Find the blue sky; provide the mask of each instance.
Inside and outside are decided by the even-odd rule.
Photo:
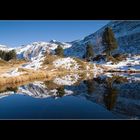
[[[7,45],[12,47],[16,47],[21,45],[25,45],[29,43],[31,43],[35,41],[49,41],[53,39],[60,41],[66,42],[71,41],[78,40],[76,39],[81,39],[90,34],[93,33],[109,22],[109,20],[63,20],[38,20],[39,21],[33,20],[20,20],[22,21],[14,20],[2,20],[0,22],[0,44]]]

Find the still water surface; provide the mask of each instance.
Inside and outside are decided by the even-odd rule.
[[[124,74],[107,74],[103,75],[84,80],[78,75],[70,75],[63,77],[58,77],[51,81],[37,81],[23,85],[19,86],[11,87],[0,87],[0,119],[140,119],[140,74],[130,74],[132,75]]]

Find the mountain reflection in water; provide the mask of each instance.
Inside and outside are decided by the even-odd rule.
[[[7,118],[47,118],[51,119],[56,118],[63,118],[63,119],[67,118],[71,119],[72,118],[82,119],[82,118],[86,119],[90,118],[91,119],[140,119],[140,74],[132,74],[131,75],[118,73],[112,74],[108,73],[103,75],[97,76],[81,75],[69,75],[61,77],[56,78],[51,81],[38,81],[23,85],[19,86],[4,87],[0,87],[0,118],[4,119]],[[11,104],[19,107],[16,112],[14,116],[8,114],[14,114],[10,108]],[[27,112],[28,106],[26,105],[30,105],[30,110],[32,114],[31,116],[26,116],[25,109]],[[25,116],[18,116],[22,107]],[[39,108],[40,107],[45,109],[48,111],[42,113]],[[37,103],[36,106],[31,105],[33,101]],[[36,98],[39,100],[39,103],[36,102]],[[26,99],[25,99],[22,95],[26,95]],[[31,111],[36,109],[36,113]],[[94,112],[92,112],[92,107],[94,108]],[[23,105],[21,108],[19,105]],[[7,109],[7,112],[4,110]],[[25,102],[21,101],[25,100]]]

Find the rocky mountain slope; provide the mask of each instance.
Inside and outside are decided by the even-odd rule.
[[[67,43],[60,42],[53,40],[49,41],[51,42],[34,42],[30,44],[17,48],[16,51],[19,59],[20,58],[24,58],[28,60],[32,60],[37,59],[44,55],[44,54],[46,51],[50,52],[54,53],[52,52],[58,47],[56,46],[61,45],[63,48],[64,49],[71,47],[71,45]]]
[[[127,53],[136,54],[140,54],[140,21],[112,21],[94,33],[85,37],[84,39],[79,41],[75,41],[71,42],[73,46],[65,50],[65,54],[69,56],[75,56],[82,57],[83,56],[85,52],[85,48],[86,44],[90,42],[90,43],[94,45],[94,50],[96,54],[99,54],[103,52],[104,48],[104,46],[102,46],[102,35],[106,27],[110,27],[112,28],[116,38],[118,42],[118,49],[114,52],[119,53]]]
[[[85,53],[86,49],[86,45],[90,42],[94,47],[94,51],[96,55],[99,54],[100,54],[104,51],[104,47],[102,44],[102,35],[104,31],[105,28],[109,26],[110,27],[112,28],[116,38],[118,42],[118,49],[113,52],[116,53],[128,53],[126,54],[136,55],[140,54],[140,21],[123,21],[119,20],[121,21],[112,21],[94,33],[85,37],[85,38],[81,40],[77,40],[70,42],[65,43],[54,40],[52,40],[48,42],[33,42],[33,43],[16,48],[17,56],[19,58],[23,58],[30,61],[29,64],[23,67],[30,68],[39,69],[41,66],[41,64],[44,59],[44,55],[46,51],[51,53],[54,54],[54,51],[58,45],[61,45],[63,47],[65,56],[70,57],[75,57],[82,58]],[[0,45],[0,50],[4,50],[7,51],[12,49],[14,48],[9,48],[3,45]],[[128,56],[131,57],[130,55]],[[129,61],[128,64],[130,63]],[[139,61],[138,64],[139,66]]]
[[[48,42],[34,42],[30,44],[23,46],[19,47],[16,49],[18,56],[18,58],[24,58],[29,60],[36,59],[37,59],[38,56],[43,55],[46,50],[48,51],[52,51],[52,53],[57,46],[58,45],[62,45],[64,52],[66,56],[71,56],[80,57],[80,58],[84,55],[86,46],[86,44],[90,42],[90,43],[94,45],[94,50],[96,54],[100,54],[104,50],[104,46],[102,46],[102,36],[104,29],[108,26],[112,28],[114,33],[116,37],[118,42],[118,46],[119,46],[116,52],[123,53],[140,54],[140,21],[123,21],[119,20],[121,21],[112,21],[94,33],[85,37],[85,38],[81,40],[77,40],[70,42],[65,43],[54,40],[52,40]],[[9,48],[1,44],[0,49],[4,50],[8,50],[13,48]]]

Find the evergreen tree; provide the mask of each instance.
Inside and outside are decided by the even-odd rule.
[[[56,49],[55,50],[55,54],[59,56],[64,56],[64,52],[62,47],[60,46],[62,45],[58,45]]]
[[[5,55],[7,53],[1,50],[0,51],[0,58],[3,59],[5,58]]]
[[[11,58],[11,52],[10,51],[6,53],[4,60],[9,61]]]
[[[15,50],[7,51],[9,52],[6,51],[0,50],[0,58],[6,61],[8,61],[12,59],[16,59],[16,54]]]
[[[10,50],[11,58],[12,59],[16,59],[16,52],[17,51],[13,50],[11,52]]]
[[[94,56],[93,47],[91,44],[87,44],[85,57],[87,60],[91,60]]]
[[[106,56],[111,56],[111,52],[116,49],[117,49],[118,45],[117,46],[117,41],[116,40],[113,32],[111,28],[107,27],[104,32],[102,38],[102,43],[105,47],[105,51],[104,52],[108,55]]]

